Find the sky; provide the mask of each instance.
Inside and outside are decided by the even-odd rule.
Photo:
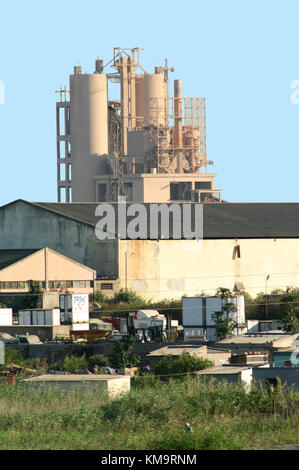
[[[56,201],[56,138],[55,103],[59,96],[55,91],[66,85],[75,65],[82,65],[82,73],[93,73],[95,60],[98,56],[106,64],[113,56],[113,47],[129,48],[138,47],[145,49],[141,52],[141,64],[150,73],[167,58],[170,66],[176,69],[170,76],[171,80],[182,79],[183,97],[206,97],[207,158],[215,163],[208,170],[216,174],[215,187],[222,190],[222,198],[230,202],[299,202],[298,176],[299,170],[299,1],[197,0],[153,0],[146,2],[131,0],[110,2],[99,0],[21,1],[1,2],[0,15],[0,206],[19,198],[34,201]]]

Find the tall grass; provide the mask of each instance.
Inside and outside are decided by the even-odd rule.
[[[199,382],[189,377],[183,380],[171,380],[167,383],[156,381],[151,384],[144,385],[141,377],[128,394],[119,399],[109,400],[100,387],[88,392],[64,392],[46,387],[37,391],[32,387],[28,386],[0,384],[0,449],[166,449],[177,450],[202,449],[242,449],[298,443],[297,431],[298,427],[299,394],[294,392],[285,393],[282,388],[277,390],[254,387],[247,393],[241,386],[223,383]],[[184,431],[187,420],[193,426],[193,433],[188,434]]]

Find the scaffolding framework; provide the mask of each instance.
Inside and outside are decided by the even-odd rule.
[[[207,165],[213,162],[208,162],[206,156],[206,123],[205,98],[182,98],[184,113],[179,117],[182,121],[182,146],[176,144],[175,133],[175,120],[177,116],[175,109],[175,98],[163,99],[153,97],[150,101],[150,118],[151,122],[159,124],[151,126],[152,159],[152,167],[157,169],[157,173],[173,173],[176,167],[177,152],[183,151],[183,168],[184,172],[200,173],[202,166],[207,170]]]

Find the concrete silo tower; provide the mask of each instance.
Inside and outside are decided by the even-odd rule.
[[[90,74],[81,74],[81,67],[74,67],[74,74],[70,75],[70,101],[62,101],[57,104],[57,134],[58,156],[58,201],[64,202],[63,191],[65,187],[65,202],[91,202],[95,200],[96,194],[96,185],[93,176],[107,174],[107,168],[106,157],[108,153],[108,99],[107,76],[99,71],[99,65],[97,60],[96,65],[96,73]],[[64,113],[59,112],[61,108]]]

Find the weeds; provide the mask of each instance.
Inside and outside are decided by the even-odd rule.
[[[109,400],[100,387],[89,392],[65,392],[56,389],[42,388],[37,391],[30,386],[0,384],[0,425],[1,449],[140,449],[163,450],[240,449],[256,448],[272,445],[297,443],[299,395],[296,391],[286,392],[281,386],[277,389],[253,387],[247,394],[240,385],[197,381],[191,377],[181,380],[172,379],[167,382],[159,382],[155,379],[154,387],[148,383],[132,388],[130,392],[121,398]],[[187,434],[184,427],[187,421],[193,426],[193,433]],[[144,377],[133,379],[142,382]]]

